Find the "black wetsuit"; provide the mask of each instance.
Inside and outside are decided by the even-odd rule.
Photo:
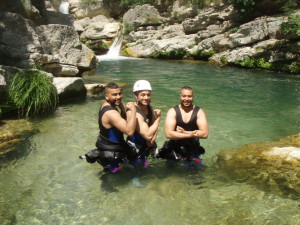
[[[120,164],[126,160],[127,153],[129,148],[124,139],[123,133],[114,127],[108,129],[103,126],[102,121],[102,117],[105,112],[112,110],[118,110],[109,105],[108,105],[102,108],[99,112],[99,118],[98,122],[99,122],[100,133],[96,142],[96,146],[99,151],[99,156],[97,160],[104,168],[109,168],[113,173],[116,168],[118,168]]]
[[[199,155],[204,153],[205,152],[204,148],[200,146],[200,143],[199,138],[185,138],[187,139],[183,139],[166,141],[162,149],[160,149],[159,156],[157,156],[162,158],[169,159],[173,159],[177,160],[182,159],[186,159],[191,157],[194,158],[199,157]],[[184,130],[189,131],[199,130],[197,123],[197,115],[200,109],[198,106],[194,106],[192,114],[190,120],[186,123],[183,121],[181,112],[179,107],[178,105],[174,107],[174,109],[176,113],[176,126],[181,126]]]
[[[135,144],[138,150],[138,152],[136,156],[134,156],[128,157],[129,161],[134,161],[138,159],[145,160],[149,156],[150,152],[150,148],[147,147],[147,143],[145,139],[139,132],[135,131],[134,135],[132,137],[128,137],[128,141],[129,140]],[[150,105],[147,106],[148,111],[148,115],[145,114],[140,108],[136,106],[136,112],[140,114],[142,116],[149,127],[152,125],[153,121],[153,114],[152,109]]]

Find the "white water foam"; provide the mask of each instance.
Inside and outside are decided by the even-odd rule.
[[[136,58],[122,56],[120,56],[120,51],[122,46],[122,42],[123,38],[121,32],[120,32],[118,36],[115,38],[106,55],[104,55],[96,56],[98,60],[103,61],[116,60],[133,59],[138,59]]]
[[[62,2],[61,3],[59,7],[59,12],[63,13],[64,14],[69,14],[69,2],[64,1]]]

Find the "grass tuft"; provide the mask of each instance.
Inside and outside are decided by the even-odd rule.
[[[36,70],[27,70],[22,72],[18,72],[15,76],[9,90],[9,96],[12,101],[18,109],[20,116],[24,116],[28,117],[30,115],[36,116],[37,115],[46,113],[55,109],[58,103],[58,96],[57,91],[50,78],[40,71]]]

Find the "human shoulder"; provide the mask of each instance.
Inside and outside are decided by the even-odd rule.
[[[110,117],[114,116],[113,117],[117,116],[121,117],[121,116],[117,109],[108,104],[103,105],[105,104],[103,104],[100,109],[101,112],[102,110],[103,115],[105,115],[106,117]],[[110,111],[109,112],[109,113],[106,112]]]
[[[199,109],[197,113],[197,117],[206,116],[205,111],[204,112],[203,108],[198,107]]]
[[[175,117],[176,116],[176,112],[175,107],[177,106],[170,108],[167,112],[167,117]]]

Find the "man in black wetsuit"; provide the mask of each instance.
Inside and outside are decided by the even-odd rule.
[[[123,134],[130,136],[134,133],[136,125],[136,108],[133,102],[126,103],[126,106],[128,110],[127,115],[127,120],[126,118],[125,105],[121,102],[122,96],[121,89],[114,83],[110,83],[106,85],[104,92],[105,96],[105,101],[100,108],[99,115],[99,125],[100,133],[96,142],[96,146],[100,153],[98,162],[103,166],[105,171],[114,173],[118,170],[120,165],[124,162],[130,150],[126,142],[125,142]],[[120,113],[117,109],[118,106],[121,112]]]
[[[147,162],[147,158],[151,152],[149,152],[151,148],[155,148],[155,142],[158,132],[158,128],[161,117],[161,110],[157,109],[153,110],[151,104],[151,93],[152,89],[150,83],[145,80],[139,80],[134,84],[133,91],[134,95],[137,101],[135,102],[137,123],[135,134],[127,138],[135,145],[139,153],[134,157],[129,157],[129,161],[135,164],[139,161],[146,168],[148,164]]]
[[[166,141],[163,147],[158,154],[157,157],[174,160],[183,160],[186,167],[191,168],[196,168],[202,165],[200,155],[204,153],[205,150],[200,145],[199,139],[206,139],[209,134],[208,124],[205,113],[202,108],[193,105],[194,93],[192,88],[188,86],[181,87],[180,96],[180,104],[168,110],[165,121],[165,135],[171,141]]]
[[[88,162],[93,163],[96,161],[103,166],[105,172],[101,177],[102,182],[101,187],[109,191],[115,191],[112,185],[109,174],[116,173],[119,169],[120,165],[126,161],[128,154],[131,154],[132,150],[124,140],[124,134],[131,136],[134,134],[136,126],[136,108],[134,103],[130,102],[126,104],[127,112],[127,117],[124,104],[121,102],[122,98],[122,92],[116,83],[110,83],[105,86],[104,94],[105,101],[100,108],[99,113],[99,117],[98,119],[100,132],[96,144],[97,149],[95,149],[85,154],[85,157]],[[119,108],[120,112],[116,109]]]
[[[128,157],[129,163],[134,170],[134,177],[132,181],[135,187],[143,187],[144,185],[139,182],[138,175],[140,172],[142,167],[147,168],[148,164],[147,159],[150,154],[155,151],[156,147],[157,147],[155,142],[158,132],[158,128],[161,117],[161,110],[157,109],[153,109],[151,105],[151,96],[152,88],[149,82],[145,80],[139,80],[135,82],[133,88],[133,92],[136,99],[135,105],[136,107],[136,117],[137,121],[136,130],[133,135],[128,137],[128,141],[131,145],[135,147],[137,154],[138,155],[134,156]]]

